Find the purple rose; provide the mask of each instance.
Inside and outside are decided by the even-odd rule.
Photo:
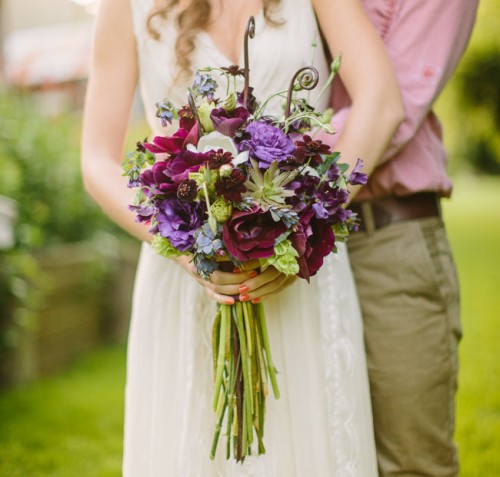
[[[292,140],[279,129],[272,125],[263,122],[255,121],[246,128],[246,132],[250,134],[250,138],[241,141],[239,145],[240,151],[248,150],[251,157],[258,159],[259,167],[264,168],[268,168],[271,163],[275,161],[281,162],[286,161],[288,157],[292,155],[295,149]]]
[[[243,262],[253,259],[271,257],[274,252],[274,247],[277,237],[287,230],[286,226],[281,222],[275,222],[269,212],[263,212],[260,208],[255,208],[251,210],[236,212],[229,220],[224,223],[222,235],[223,241],[230,254],[238,260]]]
[[[230,137],[234,136],[235,131],[243,125],[250,115],[246,108],[238,107],[233,112],[229,112],[222,108],[217,108],[212,110],[210,116],[216,130],[222,134]]]
[[[328,222],[317,218],[313,209],[309,208],[300,215],[300,220],[294,233],[289,236],[292,244],[299,254],[297,261],[299,265],[299,271],[298,276],[307,280],[316,274],[323,264],[324,257],[331,253],[334,248],[335,242],[335,237],[332,229]]]
[[[191,202],[193,203],[184,202],[176,198],[170,198],[163,201],[159,204],[159,211],[157,215],[158,225],[158,230],[161,236],[168,239],[174,247],[181,251],[185,251],[191,248],[195,241],[194,234],[196,230],[202,226],[204,216],[206,211],[203,203]]]

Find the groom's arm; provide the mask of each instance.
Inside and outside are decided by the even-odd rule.
[[[418,2],[398,2],[398,6],[393,12],[385,31],[380,32],[400,86],[404,109],[404,119],[379,161],[381,163],[391,159],[411,140],[432,108],[433,104],[453,73],[468,43],[476,15],[478,0],[423,0]],[[335,146],[342,132],[352,107],[346,107],[337,111],[332,120],[332,125],[338,133],[333,136],[321,133],[321,139]]]
[[[350,114],[336,143],[336,148],[342,155],[342,160],[353,168],[358,158],[362,156],[364,163],[364,171],[369,174],[377,164],[378,159],[386,149],[392,137],[403,119],[403,104],[400,96],[399,85],[383,42],[366,13],[361,0],[313,0],[313,5],[326,42],[333,56],[343,55],[342,64],[339,75],[352,101]],[[360,187],[355,185],[351,190],[351,198],[359,191]],[[377,129],[372,125],[377,123]]]

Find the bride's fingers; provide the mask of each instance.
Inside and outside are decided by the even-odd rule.
[[[252,277],[241,283],[240,292],[244,294],[245,293],[252,293],[254,292],[267,283],[271,282],[277,278],[282,274],[274,267],[270,266],[264,271],[254,277]]]
[[[211,297],[213,294],[218,295],[217,301],[223,302],[221,297],[225,296],[226,301],[229,299],[234,301],[234,296],[239,295],[240,291],[240,283],[233,284],[229,285],[219,285],[213,282],[213,278],[211,275],[210,280],[206,280],[202,278],[195,272],[194,277],[198,283],[204,287],[204,288],[212,292]]]
[[[258,276],[258,271],[251,269],[247,271],[243,271],[236,273],[216,271],[210,275],[210,282],[216,285],[239,285],[245,281],[252,278]]]
[[[210,298],[211,298],[220,304],[231,305],[235,303],[235,299],[226,295],[221,294],[217,293],[210,288],[206,287],[204,287],[204,289]]]
[[[256,269],[260,267],[260,261],[256,259],[253,259],[242,263],[239,268],[242,271],[251,271]]]
[[[240,295],[240,283],[229,285],[218,285],[211,282],[204,281],[203,285],[207,288],[218,294],[223,295]]]
[[[243,282],[257,275],[257,271],[251,268],[247,271],[235,273],[229,272],[216,271],[211,274],[209,280],[203,279],[197,272],[194,263],[183,256],[181,256],[176,261],[201,284],[206,287],[213,289],[216,293],[223,294],[237,295],[239,292],[239,285]],[[228,285],[233,287],[226,288]]]
[[[250,300],[254,303],[262,302],[276,295],[289,286],[294,283],[297,278],[296,276],[286,276],[284,281],[283,281],[279,287],[268,293],[263,294],[255,298],[253,298]]]
[[[290,277],[287,276],[278,272],[278,276],[276,276],[273,280],[265,282],[263,285],[253,290],[246,291],[242,288],[240,288],[240,292],[239,299],[243,301],[250,301],[258,298],[260,299],[264,296],[272,293],[276,293],[280,291],[283,287]]]

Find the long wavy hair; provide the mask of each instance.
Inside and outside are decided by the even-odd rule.
[[[175,50],[178,76],[191,75],[191,55],[195,47],[195,39],[197,34],[208,26],[211,10],[211,6],[209,0],[191,0],[185,8],[179,9],[176,18],[178,30],[175,46]],[[153,20],[157,17],[165,19],[170,12],[181,4],[181,0],[162,0],[151,12],[147,20],[147,28],[149,33],[154,39],[159,40],[161,35],[153,24]],[[275,25],[283,23],[276,20],[271,17],[272,10],[280,4],[280,0],[263,0],[263,11],[266,22]]]

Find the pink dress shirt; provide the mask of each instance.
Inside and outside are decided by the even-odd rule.
[[[451,192],[451,183],[446,173],[447,154],[443,146],[441,126],[432,109],[433,104],[454,71],[467,45],[475,19],[478,0],[363,0],[364,7],[384,42],[400,85],[405,111],[405,119],[394,136],[387,150],[370,176],[368,184],[357,194],[356,201],[393,195],[401,196],[423,191],[435,191],[441,196],[449,196]],[[339,134],[349,114],[350,99],[340,81],[336,81],[333,87],[332,105],[336,113],[331,123]],[[328,143],[335,143],[337,135],[329,136]]]

